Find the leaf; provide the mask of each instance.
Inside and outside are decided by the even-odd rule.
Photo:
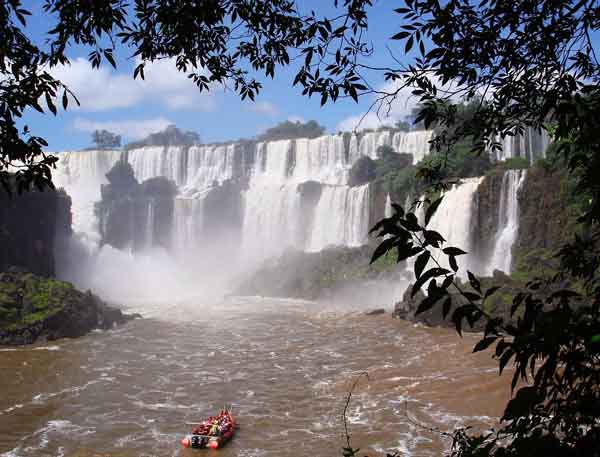
[[[493,336],[495,337],[486,337],[480,340],[475,346],[473,350],[474,353],[482,351],[486,349],[497,340],[498,337]]]
[[[63,109],[65,109],[66,111],[68,104],[68,98],[66,90],[63,92],[62,101]]]
[[[447,247],[442,250],[444,254],[451,256],[455,256],[454,257],[467,254],[468,253],[459,248],[455,247]]]
[[[431,255],[429,251],[425,250],[422,254],[417,257],[414,268],[415,273],[415,277],[418,279],[421,275],[429,260]]]
[[[442,309],[442,313],[443,319],[447,319],[446,318],[451,308],[452,304],[452,299],[449,295],[444,302],[443,305]]]
[[[432,268],[424,273],[414,284],[411,292],[411,296],[414,297],[414,296],[430,278],[441,276],[451,272],[449,270],[441,268]]]
[[[414,43],[414,38],[412,35],[407,41],[405,47],[405,53],[408,53],[411,49]]]
[[[429,295],[423,300],[422,300],[417,309],[414,315],[418,315],[430,309],[439,301],[440,297],[440,296]]]
[[[500,358],[499,363],[499,374],[501,375],[506,365],[510,360],[514,354],[514,351],[510,348],[504,352]]]
[[[542,401],[543,401],[543,397],[534,386],[526,386],[518,390],[514,398],[509,401],[505,409],[502,420],[512,420],[529,416],[533,411],[534,407]]]
[[[474,293],[466,291],[461,293],[465,298],[471,302],[475,302],[480,300],[481,298],[482,297]]]
[[[440,247],[441,243],[443,243],[445,240],[442,235],[435,231],[427,230],[426,229],[423,233],[426,242],[431,245],[435,247]]]
[[[430,220],[437,210],[442,201],[444,197],[440,195],[440,197],[430,204],[427,209],[425,216],[425,227],[429,224]]]
[[[410,32],[403,31],[396,34],[391,37],[392,40],[400,40],[406,38],[411,35]]]
[[[449,256],[449,262],[450,266],[454,272],[457,272],[459,268],[455,257],[453,256]]]
[[[462,320],[464,316],[464,309],[461,305],[461,307],[456,308],[452,315],[451,321],[452,319],[452,321],[455,325],[456,330],[459,335],[462,336]]]
[[[56,107],[53,102],[48,92],[45,95],[47,105],[50,110],[55,116],[57,115],[57,111]]]
[[[499,286],[495,286],[486,290],[484,297],[485,298],[487,298],[494,294],[494,293],[502,287]]]
[[[396,248],[398,249],[397,263],[398,263],[412,257],[417,254],[421,252],[424,248],[408,245],[400,245]]]
[[[116,63],[110,50],[105,50],[104,53],[105,58],[106,58],[111,65],[112,67],[116,69]]]
[[[481,294],[480,282],[474,275],[474,274],[469,271],[467,271],[468,276],[470,283],[473,288],[474,289]]]
[[[370,264],[374,263],[377,260],[384,255],[394,247],[396,240],[392,238],[388,238],[380,243],[375,250],[371,258]]]

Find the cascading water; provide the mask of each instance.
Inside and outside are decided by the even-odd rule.
[[[414,154],[416,161],[427,154],[430,132],[395,133],[390,131],[360,134],[325,135],[317,138],[271,141],[259,143],[231,143],[219,145],[173,146],[150,146],[124,151],[85,151],[60,154],[61,160],[55,177],[57,185],[65,187],[73,199],[74,229],[88,237],[88,244],[97,255],[87,268],[116,268],[109,263],[122,261],[130,266],[138,254],[129,252],[120,254],[110,246],[100,247],[101,241],[94,209],[94,203],[100,200],[100,185],[106,183],[105,175],[118,159],[122,158],[130,163],[138,182],[162,176],[174,182],[177,187],[177,194],[170,208],[163,196],[160,206],[152,193],[165,182],[157,182],[140,187],[149,199],[141,206],[133,201],[115,209],[131,208],[126,216],[132,224],[133,241],[121,244],[137,251],[142,246],[145,256],[160,255],[164,265],[165,247],[174,262],[187,262],[193,268],[183,266],[183,271],[199,271],[202,262],[215,264],[220,243],[224,240],[232,241],[227,257],[238,256],[245,261],[254,262],[280,254],[286,249],[317,251],[329,246],[358,246],[366,243],[369,226],[371,191],[369,185],[348,187],[348,176],[353,163],[364,155],[377,158],[380,145],[392,145]],[[238,241],[221,233],[211,222],[224,214],[234,214],[239,200],[239,218],[228,219],[225,233],[237,233],[232,224],[237,224]],[[238,197],[225,204],[222,199],[235,192]],[[168,223],[164,222],[167,213],[172,220]]]
[[[184,173],[184,157],[186,148],[178,146],[171,146],[167,147],[159,146],[148,146],[127,151],[127,159],[134,171],[136,179],[141,182],[150,178],[160,176],[166,177],[179,185],[183,183]]]
[[[315,216],[311,235],[307,250],[312,251],[319,251],[328,246],[340,245],[353,246],[360,246],[366,242],[368,230],[368,218],[369,184],[355,187],[339,186],[328,186],[324,187],[315,211]]]
[[[507,135],[503,137],[498,136],[494,139],[503,147],[498,151],[490,151],[491,156],[500,162],[515,157],[522,157],[528,160],[532,165],[538,158],[546,156],[546,151],[550,143],[550,138],[548,134],[545,130],[537,130],[531,127],[524,128],[523,134]]]
[[[94,203],[100,199],[100,193],[101,185],[107,183],[105,175],[121,157],[121,151],[115,150],[88,150],[84,151],[63,152],[56,155],[59,159],[57,168],[53,175],[54,184],[58,188],[63,187],[71,197],[72,201],[73,229],[75,233],[79,233],[83,237],[88,238],[90,243],[97,244],[99,240],[98,222],[94,213]]]
[[[350,151],[349,155],[352,162],[356,161],[360,156],[366,156],[376,160],[379,156],[378,149],[382,146],[391,146],[395,152],[412,154],[413,158],[413,164],[416,164],[429,154],[430,146],[429,142],[433,136],[433,131],[427,130],[418,130],[407,132],[400,131],[394,132],[387,130],[371,132],[363,133],[359,141],[357,135],[353,134],[351,138],[349,147]]]
[[[389,192],[386,196],[386,198],[384,210],[384,215],[387,219],[393,215],[393,211],[391,198]],[[406,205],[405,208],[406,210]]]
[[[472,244],[471,221],[475,192],[482,181],[483,177],[463,179],[460,184],[456,184],[448,191],[444,193],[444,199],[431,219],[427,228],[439,232],[445,239],[444,247],[453,246],[470,253]],[[469,254],[465,256],[461,256],[459,264],[460,268],[459,272],[461,276],[466,276],[466,270],[472,270],[476,260]],[[446,256],[441,254],[436,258],[442,267],[450,269]]]
[[[146,211],[146,217],[145,238],[144,242],[146,248],[151,248],[154,243],[154,225],[155,227],[154,218],[154,199],[149,199]]]
[[[242,257],[248,261],[259,260],[283,252],[286,248],[299,247],[300,237],[300,195],[298,191],[298,183],[287,178],[290,165],[288,161],[292,142],[288,140],[277,141],[257,144],[256,159],[250,180],[249,187],[244,196],[244,211],[242,241]]]
[[[429,152],[430,146],[429,142],[433,136],[433,131],[427,130],[416,130],[418,131],[404,132],[396,132],[393,137],[391,146],[393,147],[396,152],[413,154],[413,164],[420,162]]]
[[[323,183],[337,185],[342,185],[346,183],[348,179],[349,164],[346,160],[345,155],[344,141],[341,135],[329,135],[311,139],[299,139],[295,141],[295,163],[293,167],[292,177],[300,182],[312,180]]]
[[[174,206],[174,220],[172,236],[172,249],[177,255],[181,256],[191,251],[200,244],[199,232],[202,225],[202,221],[203,197],[196,198],[176,198]]]
[[[187,153],[187,163],[186,168],[187,180],[186,189],[204,190],[214,185],[214,183],[221,183],[226,180],[232,178],[234,174],[235,148],[234,144],[228,145],[210,145],[192,146]]]
[[[526,177],[526,170],[507,170],[504,175],[502,182],[500,203],[498,216],[499,224],[496,236],[493,253],[490,261],[487,266],[487,274],[492,275],[493,271],[497,269],[509,274],[511,270],[512,256],[512,247],[517,237],[519,220],[518,193]]]

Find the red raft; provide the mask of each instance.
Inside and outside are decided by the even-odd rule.
[[[212,416],[202,421],[192,429],[192,434],[187,436],[181,440],[182,446],[188,448],[207,448],[216,449],[221,447],[234,436],[236,425],[235,419],[229,410],[222,410],[218,416]]]

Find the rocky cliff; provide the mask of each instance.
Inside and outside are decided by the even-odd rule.
[[[102,185],[101,192],[102,200],[95,205],[95,212],[98,218],[102,244],[108,244],[119,249],[131,248],[136,250],[155,245],[167,247],[170,243],[176,188],[174,182],[162,177],[150,178],[141,183],[136,180],[132,168],[127,162],[120,161],[106,174],[109,184]]]
[[[513,249],[516,255],[515,265],[517,270],[525,273],[538,274],[545,268],[552,270],[557,267],[557,260],[553,257],[560,246],[571,240],[576,230],[577,208],[573,201],[573,196],[567,176],[565,171],[550,171],[540,167],[533,167],[528,171],[528,175],[519,194],[519,227],[518,236]]]
[[[123,323],[134,316],[124,315],[120,310],[108,306],[90,292],[84,293],[77,290],[71,284],[53,279],[41,277],[33,274],[12,269],[12,271],[0,273],[0,345],[19,345],[68,337],[72,338],[81,336],[96,328],[108,329],[114,325]]]
[[[21,194],[8,195],[4,190],[0,190],[0,271],[6,270],[10,266],[18,266],[43,276],[53,276],[55,272],[55,248],[61,239],[71,236],[71,200],[65,192],[61,190],[46,189],[45,191],[32,190]]]

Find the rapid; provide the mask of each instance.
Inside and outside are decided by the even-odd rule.
[[[1,349],[2,391],[0,398],[0,456],[193,456],[206,451],[183,450],[178,442],[191,427],[185,423],[197,421],[231,403],[241,427],[230,444],[218,451],[220,456],[340,456],[345,441],[342,411],[352,383],[365,371],[353,394],[347,414],[352,445],[373,456],[395,451],[412,456],[435,456],[450,445],[449,440],[418,425],[449,431],[465,424],[486,428],[494,425],[510,395],[506,379],[498,377],[497,369],[489,354],[471,354],[477,335],[459,336],[451,330],[427,328],[392,319],[389,314],[368,317],[359,308],[343,308],[303,301],[232,297],[211,304],[139,306],[131,310],[144,312],[145,318],[107,332],[98,332],[76,340],[63,340],[33,347]]]

